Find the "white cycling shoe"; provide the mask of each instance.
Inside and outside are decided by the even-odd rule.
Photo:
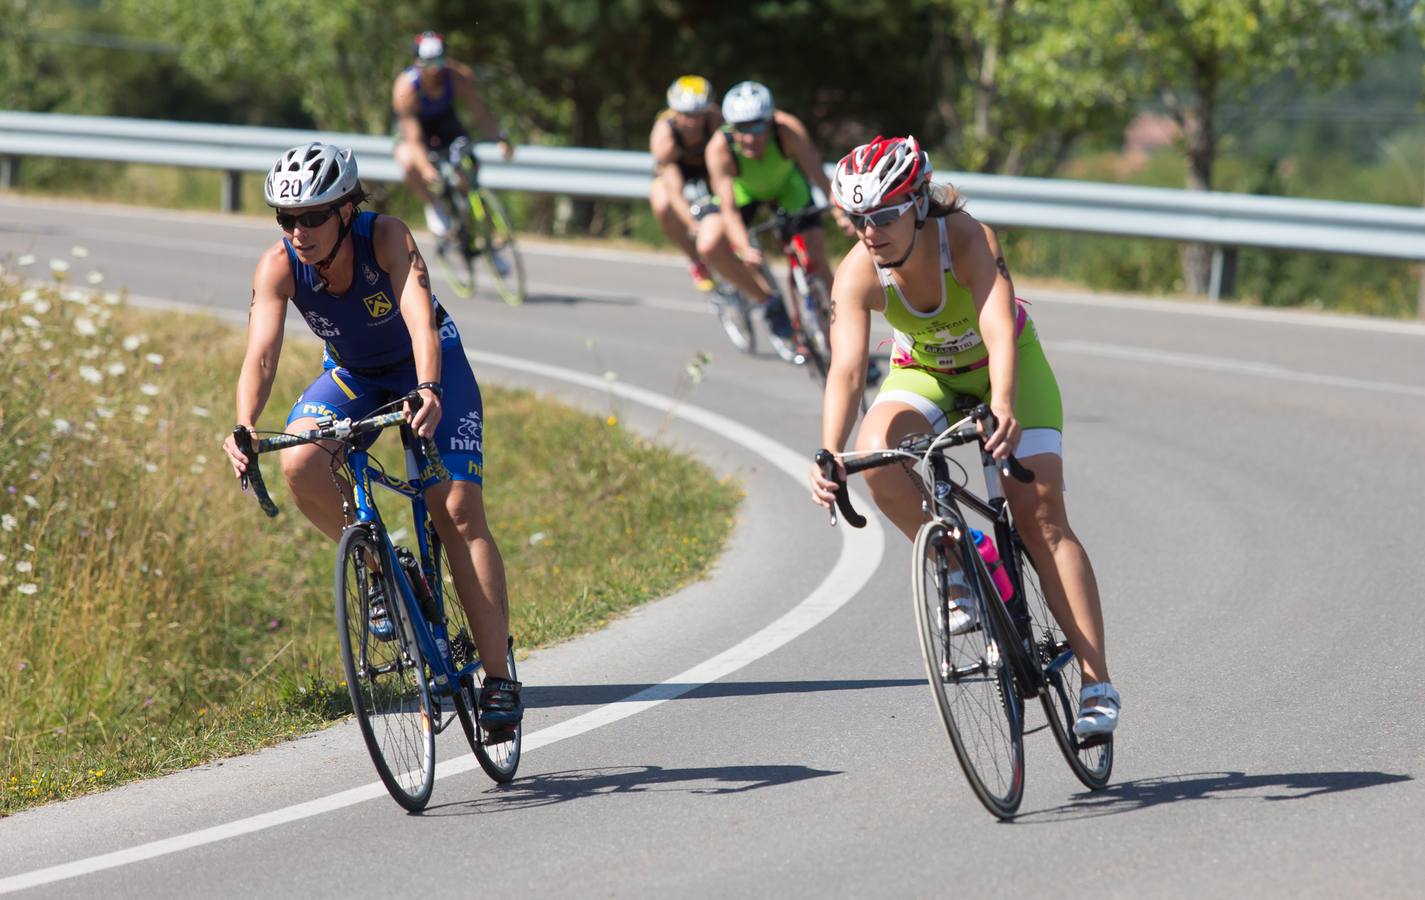
[[[957,599],[951,599],[947,605],[947,632],[951,635],[960,635],[972,631],[978,623],[978,617],[972,599],[968,597]]]
[[[426,223],[429,231],[437,238],[444,238],[451,231],[451,223],[444,209],[433,205],[425,205],[424,210]]]
[[[1073,727],[1074,732],[1081,742],[1090,745],[1106,742],[1112,735],[1117,725],[1121,703],[1120,695],[1109,682],[1098,682],[1083,687],[1080,693],[1080,711]]]

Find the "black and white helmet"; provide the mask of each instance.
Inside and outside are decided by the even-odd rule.
[[[264,198],[267,205],[278,208],[299,207],[333,204],[360,194],[357,163],[351,150],[318,141],[294,147],[284,152],[268,173],[264,186]]]
[[[771,91],[763,84],[752,81],[745,81],[735,85],[724,95],[722,103],[722,114],[725,121],[733,125],[770,120],[775,110]]]

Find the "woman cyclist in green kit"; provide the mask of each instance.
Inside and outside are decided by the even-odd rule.
[[[998,460],[1012,453],[1036,476],[1029,484],[1006,478],[1002,488],[1040,577],[1047,601],[1081,663],[1084,681],[1074,730],[1080,739],[1105,739],[1116,727],[1121,699],[1109,681],[1099,594],[1090,560],[1069,524],[1065,507],[1062,450],[1063,411],[1057,382],[1024,305],[1015,298],[1010,274],[993,232],[963,211],[961,198],[948,186],[931,184],[931,164],[913,137],[877,138],[842,158],[831,179],[833,201],[849,215],[859,239],[839,265],[832,293],[831,362],[824,398],[822,446],[840,454],[850,436],[864,384],[872,311],[882,313],[895,331],[892,367],[859,428],[857,450],[895,448],[906,435],[945,430],[958,398],[972,397],[988,403],[997,423],[985,447]],[[866,481],[877,506],[912,540],[926,516],[916,484],[895,466],[866,472]],[[838,486],[814,464],[810,477],[814,502],[829,508]],[[968,609],[951,607],[950,629],[964,631],[975,625]]]

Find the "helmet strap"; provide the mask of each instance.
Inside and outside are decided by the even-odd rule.
[[[908,249],[897,261],[881,264],[882,268],[896,269],[903,265],[914,251],[919,234],[925,223],[929,206],[928,192],[922,192],[922,196],[918,198],[914,210],[916,217],[915,229]]]
[[[351,219],[342,219],[337,240],[333,248],[326,257],[314,265],[320,281],[320,289],[328,292],[328,281],[323,271],[331,265],[341,248],[352,227],[351,221],[355,218],[356,212],[354,208]]]

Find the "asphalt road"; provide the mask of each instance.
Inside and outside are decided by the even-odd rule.
[[[520,384],[619,416],[744,481],[748,495],[728,551],[710,579],[615,622],[603,632],[534,654],[520,666],[530,709],[519,779],[497,788],[477,769],[459,734],[443,735],[435,796],[425,815],[405,815],[381,790],[352,723],[274,749],[0,820],[0,891],[29,888],[33,896],[372,896],[377,894],[591,896],[1041,896],[1048,895],[1321,897],[1416,894],[1425,872],[1425,730],[1420,600],[1421,447],[1425,447],[1425,329],[1412,325],[1040,291],[1022,285],[1065,393],[1069,510],[1103,585],[1112,671],[1125,699],[1113,784],[1091,794],[1074,782],[1047,732],[1028,735],[1028,786],[1021,816],[1004,825],[988,817],[966,788],[925,687],[908,591],[909,545],[892,530],[831,531],[803,485],[806,461],[819,442],[819,393],[803,371],[734,353],[673,258],[534,244],[526,249],[534,297],[522,308],[442,297],[455,314],[481,379]],[[95,269],[141,298],[198,305],[241,320],[256,254],[278,236],[270,221],[0,198],[0,260],[32,253],[35,277],[78,244],[89,251],[71,273]],[[713,353],[703,382],[690,388],[681,373],[699,349]],[[487,453],[499,454],[499,422],[488,423]]]

